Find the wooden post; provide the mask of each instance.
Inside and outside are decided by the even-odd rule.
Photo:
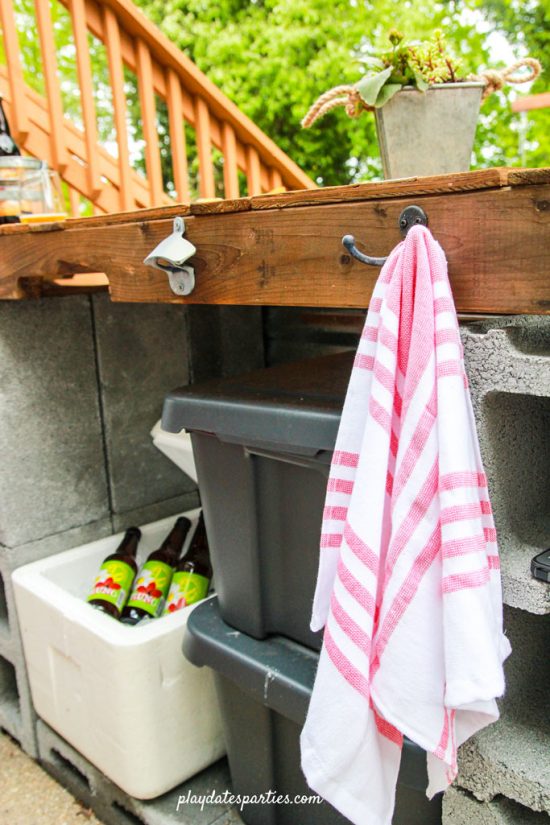
[[[44,76],[48,105],[50,124],[50,142],[53,167],[62,174],[68,166],[68,157],[64,137],[63,124],[64,116],[57,74],[56,48],[49,4],[49,0],[35,0],[36,15],[40,41]]]
[[[169,118],[170,139],[175,187],[179,201],[189,201],[188,169],[181,86],[179,78],[173,69],[167,69],[167,102]]]
[[[71,216],[75,218],[80,218],[80,194],[73,187],[69,186],[69,197]]]
[[[98,138],[95,105],[93,95],[93,86],[90,62],[84,0],[70,0],[70,7],[76,51],[76,57],[86,147],[86,158],[89,192],[90,199],[94,202],[101,191],[102,187],[99,171],[99,161],[97,151]]]
[[[225,197],[229,199],[238,198],[240,194],[239,189],[237,158],[237,147],[235,133],[233,128],[228,123],[224,123],[222,127],[222,135],[224,162],[224,179]]]
[[[26,101],[25,86],[21,67],[19,49],[19,42],[16,28],[14,10],[12,0],[0,0],[0,19],[3,35],[3,43],[6,56],[11,98],[12,120],[11,124],[16,142],[23,147],[28,136],[30,128],[28,116],[26,109]]]
[[[278,169],[272,168],[270,170],[270,185],[271,189],[280,189],[283,185],[283,180],[281,174]]]
[[[246,152],[247,160],[247,172],[248,192],[249,196],[261,194],[262,190],[261,183],[261,169],[259,156],[257,151],[254,147],[249,145]]]
[[[114,13],[110,7],[104,6],[104,15],[105,45],[106,46],[113,99],[114,113],[114,120],[117,137],[120,203],[121,210],[129,210],[135,206],[129,154],[126,118],[126,99],[124,89],[124,81],[120,31],[118,21]]]
[[[202,97],[197,97],[195,101],[195,125],[197,140],[197,147],[199,162],[199,190],[201,198],[211,198],[215,197],[215,185],[212,160],[212,147],[210,123],[210,117],[207,105]]]
[[[153,79],[153,70],[150,50],[142,39],[138,39],[136,50],[137,72],[145,146],[147,175],[151,193],[151,206],[158,206],[162,204],[163,188],[162,175],[156,118],[156,110]]]

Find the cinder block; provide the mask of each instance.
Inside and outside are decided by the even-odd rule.
[[[2,578],[5,602],[5,615],[0,634],[0,726],[18,741],[25,752],[36,757],[36,741],[35,732],[36,716],[33,709],[26,667],[20,638],[9,570],[3,565],[0,569]]]
[[[0,543],[12,547],[107,516],[109,512],[106,479],[103,462],[103,445],[97,395],[97,385],[89,298],[73,296],[59,301],[43,301],[0,304],[0,450],[2,457],[2,472],[0,476]]]
[[[504,599],[507,604],[540,614],[550,613],[550,587],[531,578],[530,559],[547,547],[550,531],[550,318],[515,319],[511,318],[485,322],[462,329],[466,364],[483,457],[488,476],[501,554]]]
[[[538,616],[508,607],[505,612],[505,628],[512,646],[512,653],[506,664],[507,691],[500,703],[501,718],[464,744],[460,749],[458,785],[470,791],[480,800],[488,803],[500,794],[534,810],[550,813],[550,718],[547,711],[550,676],[550,658],[548,646],[550,635],[550,616]]]
[[[165,518],[171,515],[194,509],[200,505],[198,490],[193,491],[174,498],[152,504],[148,506],[120,514],[113,515],[113,522],[114,532],[118,532],[126,529],[130,526],[145,524]]]
[[[0,544],[0,571],[7,576],[16,568],[62,551],[106,536],[114,532],[110,516],[94,521],[90,521],[65,531],[47,536],[41,539],[12,547],[7,547]]]
[[[92,808],[105,825],[243,825],[238,815],[223,805],[207,804],[201,809],[200,803],[178,805],[179,797],[187,798],[188,794],[207,795],[213,791],[220,794],[230,788],[229,774],[226,760],[222,760],[172,791],[155,800],[144,802],[133,799],[119,789],[43,722],[39,720],[37,726],[37,737],[40,762],[47,771],[88,807]]]
[[[14,548],[0,547],[0,672],[0,683],[4,677],[4,698],[0,698],[0,726],[6,729],[29,755],[36,756],[36,745],[35,734],[36,716],[33,708],[27,674],[27,670],[23,655],[17,613],[15,607],[11,577],[13,570],[25,564],[112,533],[111,519],[102,520]]]
[[[92,297],[103,417],[112,509],[117,515],[176,497],[195,489],[195,485],[153,445],[149,431],[160,417],[164,395],[176,386],[186,384],[189,376],[186,313],[184,307],[177,305],[112,304],[107,295],[98,294]]]
[[[549,819],[545,813],[534,812],[524,806],[503,797],[498,798],[488,803],[480,802],[466,792],[456,787],[452,787],[443,795],[443,814],[442,825],[548,825]]]
[[[37,754],[37,748],[35,734],[36,717],[32,705],[26,671],[20,648],[16,649],[14,644],[11,656],[6,655],[5,648],[0,655],[0,728],[8,732],[12,737],[18,741],[24,751],[34,758]]]

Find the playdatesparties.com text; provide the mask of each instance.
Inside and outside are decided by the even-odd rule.
[[[213,791],[206,794],[198,794],[189,790],[187,793],[179,796],[176,809],[178,813],[185,805],[200,805],[201,811],[208,805],[227,805],[238,808],[241,812],[248,805],[276,804],[281,805],[304,804],[322,804],[322,798],[317,795],[297,795],[293,797],[287,794],[280,794],[272,790],[260,794],[246,795],[234,794],[228,790],[223,792]]]

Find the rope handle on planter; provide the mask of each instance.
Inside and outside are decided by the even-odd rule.
[[[485,83],[485,87],[482,98],[485,99],[493,93],[499,91],[507,84],[519,84],[531,82],[537,79],[542,70],[540,62],[536,58],[526,57],[514,63],[505,69],[501,70],[486,70],[477,75],[469,75],[466,80],[473,81],[480,81]],[[526,74],[513,74],[523,67],[527,67],[530,71]]]
[[[372,111],[376,108],[364,102],[356,87],[351,85],[341,85],[333,88],[321,95],[311,107],[301,122],[302,128],[309,128],[319,119],[337,107],[343,106],[348,117],[357,117],[364,111]],[[542,70],[540,62],[536,58],[527,57],[520,60],[503,70],[487,70],[475,75],[469,75],[465,80],[482,82],[486,85],[482,96],[483,100],[493,93],[500,90],[507,84],[518,84],[531,82],[537,79]],[[526,74],[520,74],[516,72],[526,66],[530,71]]]

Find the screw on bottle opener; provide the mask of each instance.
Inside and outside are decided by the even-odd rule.
[[[195,255],[197,251],[195,246],[183,236],[185,232],[185,223],[183,217],[175,217],[173,224],[173,230],[171,234],[157,245],[157,246],[145,259],[143,264],[159,269],[167,274],[170,287],[175,294],[179,296],[189,295],[195,287],[195,274],[194,267],[184,264],[188,259]]]
[[[404,239],[412,226],[417,225],[428,226],[428,219],[423,209],[415,205],[411,205],[403,210],[399,216],[398,225],[402,236]],[[361,252],[355,245],[355,239],[353,235],[345,235],[342,239],[342,243],[349,253],[358,260],[366,264],[379,267],[383,266],[388,257],[375,257],[369,256]]]

